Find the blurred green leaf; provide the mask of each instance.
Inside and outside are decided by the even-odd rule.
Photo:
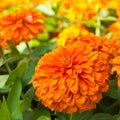
[[[0,114],[0,120],[13,120],[7,105],[5,98],[3,96],[3,100],[1,105]]]
[[[23,87],[25,87],[32,79],[32,77],[34,73],[35,67],[38,61],[38,59],[34,58],[29,58],[31,59],[27,60],[27,62],[24,72],[24,74],[22,80],[21,78]]]
[[[107,93],[104,94],[112,98],[117,99],[118,99],[118,92],[117,79],[111,79],[110,82],[109,89]]]
[[[51,116],[49,110],[46,108],[41,104],[40,103],[38,107],[34,112],[33,119],[36,120],[51,120]]]
[[[0,75],[0,88],[4,87],[5,83],[7,80],[9,75]]]
[[[31,111],[27,111],[23,112],[23,120],[33,120],[33,112]]]
[[[113,119],[112,115],[105,113],[97,113],[93,115],[90,119],[91,120],[114,120],[114,117]]]
[[[60,112],[62,113],[58,112],[57,113],[57,120],[67,120],[66,115],[67,114]]]
[[[21,83],[19,79],[17,79],[15,83],[13,85],[11,90],[8,95],[7,102],[8,108],[10,112],[11,113],[13,118],[15,119],[13,120],[23,120],[22,112],[20,108],[20,96],[22,91],[22,87]]]
[[[83,24],[84,25],[88,27],[97,27],[97,24],[96,19],[93,19],[89,20],[80,20]]]
[[[78,112],[74,113],[73,116],[73,120],[89,120],[92,115],[93,115],[93,111],[87,111],[85,112],[81,112],[83,113]]]
[[[114,17],[110,16],[106,17],[100,17],[98,18],[102,21],[114,21],[118,20]]]
[[[34,98],[34,90],[31,86],[31,88],[29,88],[27,92],[26,92],[20,105],[22,112],[26,111],[26,109],[27,111],[29,107],[30,109],[32,99]]]
[[[57,20],[56,22],[56,18],[52,17],[46,17],[44,21],[45,23],[50,24],[54,26],[56,26]]]
[[[42,5],[38,5],[36,8],[43,13],[47,15],[53,16],[54,14],[55,16],[55,13],[49,4],[40,4]]]
[[[16,55],[15,55],[9,58],[7,58],[6,62],[9,63],[9,62],[13,62],[17,61],[26,57],[28,57],[28,55],[24,54],[18,54]],[[0,67],[5,64],[5,61],[0,61]]]
[[[45,29],[46,29],[47,32],[52,32],[56,31],[56,29],[57,27],[50,24],[47,24]]]
[[[7,80],[9,75],[0,75],[0,93],[5,93],[9,91],[9,87],[5,86],[5,84]]]
[[[49,36],[48,32],[44,31],[44,33],[40,34],[39,33],[37,37],[40,42],[45,42],[49,40]]]
[[[114,120],[120,120],[120,112],[117,114],[116,114],[113,116]]]
[[[8,86],[9,86],[13,85],[15,81],[18,81],[16,80],[22,78],[25,72],[27,61],[23,60],[25,61],[21,61],[20,65],[19,63],[18,65],[10,74],[8,80],[7,80],[5,85]]]
[[[40,56],[51,50],[55,49],[56,45],[55,43],[46,43],[48,44],[44,44],[34,50],[33,51],[33,55],[36,56]]]

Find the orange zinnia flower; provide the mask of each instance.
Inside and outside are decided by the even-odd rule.
[[[78,39],[78,41],[80,41],[90,45],[91,46],[92,46],[95,51],[99,51],[105,58],[109,60],[110,63],[111,61],[111,59],[114,58],[117,53],[118,49],[120,49],[120,46],[119,41],[114,39],[110,40],[105,37],[96,36],[92,34],[89,35],[84,36],[80,36]]]
[[[3,32],[3,36],[2,34],[3,39],[8,40],[12,40],[14,44],[19,44],[23,39],[26,43],[27,42],[29,41],[31,36],[36,37],[36,36],[38,33],[42,33],[44,28],[44,25],[42,20],[44,19],[44,16],[37,12],[36,10],[32,9],[20,9],[22,10],[17,10],[10,14],[6,16],[1,19],[0,30],[0,32]]]
[[[81,111],[80,112],[88,110],[93,109],[96,107],[96,103],[97,103],[101,100],[102,96],[102,92],[106,92],[108,89],[109,69],[108,64],[104,58],[96,51],[93,51],[91,47],[85,45],[85,44],[76,43],[72,45],[68,45],[65,47],[61,46],[49,53],[47,53],[41,58],[36,67],[34,76],[33,77],[33,86],[36,90],[35,95],[41,100],[44,105],[52,110],[56,110],[60,112],[64,111],[68,113],[73,113],[77,111]]]

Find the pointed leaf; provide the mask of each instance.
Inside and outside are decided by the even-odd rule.
[[[13,120],[23,120],[22,115],[22,113],[20,107],[20,97],[22,89],[22,86],[20,81],[18,78],[18,81],[17,79],[15,83],[14,83],[10,92],[8,95],[7,102],[8,107],[11,113],[13,118],[15,119]]]
[[[14,83],[17,79],[21,79],[23,77],[25,70],[27,62],[28,61],[22,61],[10,74],[8,79],[5,85],[8,86],[10,86],[14,84]]]
[[[3,96],[3,100],[1,105],[0,114],[0,120],[13,120],[9,110],[8,111],[8,107],[5,99]]]

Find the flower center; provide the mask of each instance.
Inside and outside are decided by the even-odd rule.
[[[33,16],[31,15],[29,15],[25,17],[25,20],[29,22],[32,22],[33,20]]]

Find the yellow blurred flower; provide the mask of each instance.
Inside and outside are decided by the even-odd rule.
[[[31,0],[31,2],[33,5],[44,4],[48,4],[52,6],[53,6],[57,3],[63,0]]]
[[[62,1],[58,11],[58,15],[60,16],[64,16],[68,18],[69,20],[82,19],[87,19],[87,20],[95,17],[100,10],[104,8],[110,8],[116,10],[117,15],[120,16],[120,1],[118,0],[108,0],[110,1],[104,0],[71,0],[69,3],[69,0],[66,0]]]
[[[58,11],[58,15],[60,16],[64,16],[63,15],[67,17],[67,18],[71,20],[78,19],[90,19],[96,16],[97,11],[95,10],[96,8],[91,4],[92,3],[87,1],[89,0],[71,0],[69,3],[69,0],[65,0],[63,1],[62,1]]]
[[[66,44],[73,43],[74,40],[75,42],[75,38],[76,39],[81,35],[85,35],[90,34],[88,30],[87,29],[83,27],[81,23],[78,23],[71,25],[65,28],[59,33],[57,42],[57,46],[62,46],[60,45],[65,46]]]

